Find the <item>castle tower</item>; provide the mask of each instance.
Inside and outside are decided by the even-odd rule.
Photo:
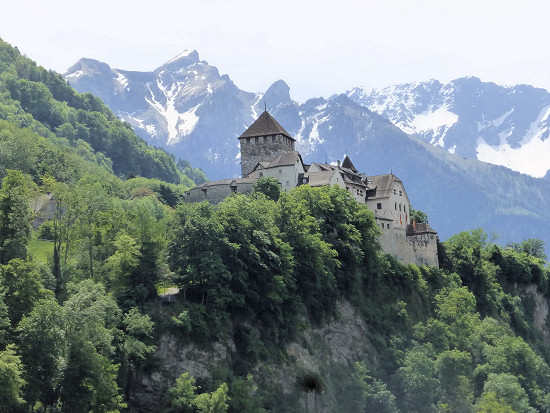
[[[241,162],[241,172],[243,177],[250,173],[259,162],[268,162],[272,160],[276,157],[286,152],[295,150],[295,140],[266,110],[260,116],[238,139],[240,140]]]

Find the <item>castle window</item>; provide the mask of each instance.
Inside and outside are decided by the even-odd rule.
[[[399,191],[399,195],[402,196],[402,191]]]
[[[282,168],[280,168],[279,171],[280,175],[282,172]]]
[[[258,141],[258,137],[255,137],[255,144],[258,144],[259,140]]]
[[[397,210],[397,204],[395,201],[395,210]]]
[[[400,203],[399,206],[399,211],[401,212],[402,205]]]
[[[274,134],[272,137],[272,142],[275,143],[276,141],[276,137]]]
[[[289,186],[289,181],[286,181],[286,186]]]
[[[387,224],[387,229],[390,229],[390,224]]]
[[[396,190],[394,188],[393,193],[396,194],[397,194]]]
[[[382,204],[381,203],[377,203],[377,209],[382,209]]]
[[[263,172],[260,172],[259,176],[262,177],[263,177]]]
[[[250,142],[250,138],[246,138],[246,143],[249,144]]]

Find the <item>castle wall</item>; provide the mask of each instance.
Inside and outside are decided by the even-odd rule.
[[[241,159],[241,172],[243,177],[250,173],[259,162],[272,160],[276,157],[286,152],[295,150],[293,140],[283,135],[280,134],[276,135],[264,136],[240,139]]]
[[[271,177],[276,178],[281,185],[281,189],[288,191],[298,185],[298,175],[304,172],[301,162],[297,162],[296,165],[290,165],[278,166],[270,168],[262,169],[255,171],[249,175],[252,178],[258,179],[262,177]]]
[[[223,201],[227,197],[237,193],[242,193],[244,194],[252,192],[253,182],[238,182],[235,184],[231,185],[231,179],[230,182],[217,183],[215,182],[208,183],[208,185],[199,186],[191,189],[186,193],[186,202],[200,202],[206,200],[213,204],[217,204]]]
[[[404,230],[405,231],[410,219],[410,203],[402,183],[395,181],[389,197],[383,198],[369,198],[366,202],[367,206],[375,215],[375,217],[380,217],[390,219],[393,221],[393,228]]]
[[[397,259],[400,263],[405,264],[413,263],[419,266],[427,265],[438,267],[438,262],[436,238],[435,234],[428,233],[426,234],[411,236],[406,236],[406,230],[391,225],[389,220],[383,219],[375,219],[381,233],[379,240],[383,251]]]

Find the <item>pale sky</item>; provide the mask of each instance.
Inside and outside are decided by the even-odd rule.
[[[74,0],[0,0],[0,37],[43,66],[62,73],[82,57],[94,58],[119,69],[143,71],[153,70],[186,49],[197,49],[201,59],[218,68],[221,73],[227,73],[239,88],[252,92],[264,92],[275,80],[282,79],[289,83],[291,96],[301,102],[309,98],[342,93],[355,86],[381,87],[399,83],[437,79],[445,82],[461,76],[475,76],[501,84],[525,83],[550,90],[550,3],[542,0],[365,0],[311,1],[287,0],[257,1],[245,0],[96,0],[89,2]]]

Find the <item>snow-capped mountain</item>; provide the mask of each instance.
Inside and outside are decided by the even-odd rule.
[[[404,181],[413,206],[426,212],[443,239],[460,231],[481,226],[487,231],[500,234],[502,242],[534,237],[544,239],[550,246],[550,221],[546,219],[546,211],[550,210],[550,179],[538,179],[515,172],[507,168],[457,156],[423,141],[402,131],[385,118],[363,105],[367,94],[359,90],[325,99],[318,98],[299,103],[292,100],[288,86],[282,79],[273,83],[265,93],[251,93],[240,90],[227,75],[220,75],[217,69],[200,60],[197,51],[183,53],[152,72],[134,72],[111,68],[104,63],[83,58],[64,75],[77,90],[97,94],[122,118],[128,121],[151,144],[164,147],[170,152],[202,168],[210,179],[238,176],[240,171],[238,137],[266,108],[297,141],[297,147],[306,162],[333,162],[348,154],[358,169],[372,175],[393,172]],[[504,99],[494,99],[499,106],[493,109],[473,101],[468,105],[467,98],[454,98],[453,88],[465,90],[472,80],[466,79],[446,88],[436,82],[418,85],[418,90],[402,102],[396,92],[392,99],[379,97],[379,105],[385,104],[398,125],[417,119],[416,126],[422,122],[418,114],[430,110],[439,121],[442,138],[435,135],[425,138],[430,142],[435,138],[446,149],[453,147],[456,154],[466,154],[469,147],[471,158],[475,158],[477,141],[462,143],[459,125],[467,119],[478,119],[476,105],[484,107],[480,131],[486,131],[483,141],[495,146],[490,129],[507,125],[515,131],[526,125],[527,130],[532,123],[527,115],[519,116],[523,109],[519,102],[512,112],[500,121],[495,119],[511,110]],[[528,92],[515,92],[532,104],[532,94],[539,95],[539,114],[545,106],[543,90],[525,87]],[[510,145],[523,141],[513,133],[507,138]]]
[[[525,85],[504,87],[492,83],[482,82],[476,77],[460,78],[444,84],[435,80],[405,84],[379,89],[367,90],[363,88],[354,88],[346,94],[356,102],[383,116],[407,133],[412,134],[435,146],[441,147],[452,153],[507,167],[535,177],[543,177],[550,168],[550,92]]]

